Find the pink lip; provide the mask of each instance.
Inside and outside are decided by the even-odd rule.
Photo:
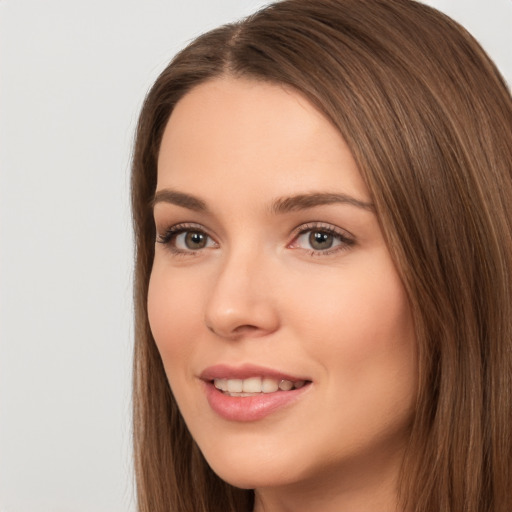
[[[214,387],[213,379],[229,378],[243,379],[257,376],[273,378],[279,380],[286,380],[297,381],[310,379],[299,377],[291,376],[282,372],[262,367],[251,365],[245,365],[237,367],[233,367],[226,365],[217,365],[205,369],[200,376],[203,381],[207,400],[213,411],[226,420],[238,422],[248,422],[260,420],[279,410],[284,408],[294,403],[311,388],[308,384],[301,388],[288,391],[279,391],[272,393],[263,393],[246,397],[228,396]]]
[[[221,364],[206,368],[200,375],[200,378],[205,381],[211,381],[214,379],[228,378],[233,379],[244,379],[258,376],[272,378],[278,380],[289,380],[294,382],[302,380],[311,380],[306,377],[298,376],[294,376],[275,370],[251,364],[246,364],[239,366],[232,366]]]

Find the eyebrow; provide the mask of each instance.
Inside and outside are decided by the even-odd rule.
[[[200,212],[207,212],[208,209],[204,201],[194,196],[184,193],[169,189],[164,189],[156,192],[151,202],[152,207],[161,202],[169,203],[195,211]]]
[[[318,206],[333,204],[337,203],[346,204],[374,212],[376,207],[371,203],[365,202],[343,193],[311,193],[279,198],[272,203],[271,209],[273,213],[280,214],[312,208]]]
[[[365,202],[343,193],[329,193],[315,192],[291,196],[281,197],[272,202],[270,209],[272,213],[279,214],[308,209],[318,206],[333,204],[337,203],[346,204],[374,212],[376,207],[371,203]],[[205,213],[209,211],[205,201],[192,195],[170,189],[163,189],[156,192],[151,202],[153,207],[157,204],[163,202],[172,204],[195,211]]]

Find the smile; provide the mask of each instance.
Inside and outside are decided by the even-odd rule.
[[[212,380],[215,388],[230,396],[244,397],[257,395],[263,393],[274,393],[278,391],[288,391],[301,388],[306,384],[306,380],[300,380],[294,381],[286,379],[277,379],[273,378],[256,376],[244,379],[229,378],[219,378]]]
[[[288,374],[280,371],[250,364],[235,366],[220,364],[205,369],[200,375],[207,401],[212,411],[222,418],[231,422],[249,422],[261,420],[302,400],[302,397],[308,395],[312,387],[312,381],[304,375],[302,376]]]

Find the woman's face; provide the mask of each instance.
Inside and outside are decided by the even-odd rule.
[[[388,481],[396,475],[412,414],[417,375],[415,337],[407,298],[386,246],[368,192],[350,152],[338,131],[300,94],[276,85],[242,79],[220,78],[196,87],[178,103],[165,129],[158,162],[158,179],[154,210],[157,238],[148,302],[150,323],[171,387],[187,426],[211,466],[220,477],[238,487],[269,489],[346,482],[365,480]]]

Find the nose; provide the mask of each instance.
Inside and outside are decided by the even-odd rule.
[[[270,263],[261,255],[249,254],[245,251],[231,254],[222,260],[219,264],[207,302],[205,314],[205,323],[207,328],[218,336],[227,339],[239,339],[245,337],[258,337],[268,335],[279,328],[279,318],[276,294],[278,290],[276,284],[277,279]]]

